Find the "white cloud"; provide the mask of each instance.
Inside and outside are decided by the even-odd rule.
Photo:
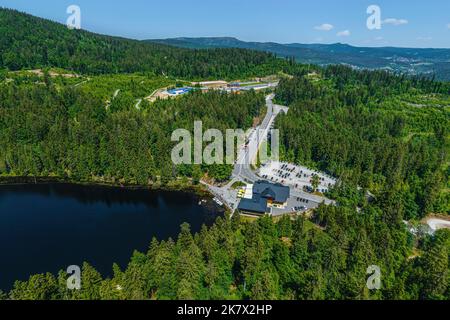
[[[447,23],[447,28],[450,29],[450,22],[448,25]]]
[[[323,24],[319,26],[314,27],[314,29],[321,31],[331,31],[334,27],[333,25],[326,23],[324,24]]]
[[[380,36],[376,37],[373,39],[376,41],[380,41],[384,40],[384,38]]]
[[[382,24],[390,24],[395,26],[404,25],[409,23],[408,20],[404,19],[389,18],[382,21]]]
[[[321,37],[319,37],[315,39],[315,42],[322,42],[325,40]]]
[[[350,36],[350,34],[351,34],[349,30],[343,30],[345,31],[341,31],[337,33],[337,36],[341,37],[346,36]]]
[[[418,39],[416,40],[423,41],[431,41],[432,39],[433,38],[429,36],[425,37],[421,36],[416,38]]]

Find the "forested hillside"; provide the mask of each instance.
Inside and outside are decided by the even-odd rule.
[[[344,43],[324,44],[302,44],[298,43],[284,44],[269,42],[247,42],[229,37],[208,37],[204,38],[176,38],[170,39],[148,40],[147,43],[157,43],[168,44],[183,48],[241,48],[273,53],[281,57],[294,57],[297,62],[321,65],[342,64],[353,66],[358,68],[390,70],[394,72],[400,72],[412,75],[424,75],[441,80],[450,81],[450,49],[416,48],[376,47],[355,47]]]
[[[71,86],[59,87],[51,83],[32,86],[11,82],[0,85],[0,176],[32,176],[43,177],[56,176],[77,181],[92,181],[147,185],[159,182],[165,183],[179,176],[194,177],[198,180],[203,172],[207,172],[214,178],[221,180],[228,179],[232,167],[219,165],[198,167],[174,167],[170,159],[172,147],[171,134],[175,129],[184,128],[193,130],[194,121],[203,121],[204,128],[216,128],[224,131],[228,128],[247,128],[251,126],[254,118],[260,115],[264,102],[264,96],[251,92],[241,95],[228,95],[216,92],[206,94],[194,93],[180,99],[159,101],[151,105],[144,101],[138,110],[133,99],[128,99],[126,95],[118,95],[107,109],[104,99],[84,89]]]
[[[241,49],[223,49],[195,50],[183,49],[165,45],[147,43],[121,38],[100,35],[80,30],[70,30],[64,25],[12,10],[0,8],[0,68],[7,68],[11,70],[30,69],[50,67],[58,67],[86,74],[117,73],[124,73],[149,71],[159,75],[164,75],[191,78],[235,78],[273,73],[282,61],[275,58],[272,54]]]
[[[339,178],[339,185],[327,195],[337,201],[337,206],[320,206],[309,217],[284,217],[276,221],[270,217],[241,221],[238,214],[220,219],[212,226],[193,236],[185,223],[177,239],[158,239],[149,244],[148,252],[134,254],[126,269],[113,266],[114,276],[105,280],[88,262],[83,266],[81,291],[68,291],[66,285],[67,273],[34,275],[27,281],[18,281],[9,293],[0,293],[0,299],[444,299],[450,299],[449,272],[450,235],[449,230],[441,230],[432,235],[421,231],[409,232],[403,220],[409,220],[414,227],[428,213],[449,214],[449,165],[450,84],[397,75],[386,72],[355,71],[348,67],[334,66],[324,68],[298,65],[292,60],[279,60],[268,54],[236,49],[190,50],[98,35],[83,31],[72,31],[59,24],[6,9],[0,9],[0,66],[11,70],[0,70],[0,178],[29,177],[59,178],[80,182],[166,186],[174,181],[196,184],[205,174],[219,181],[228,180],[232,168],[228,166],[174,166],[170,159],[173,144],[170,140],[173,130],[181,128],[192,130],[195,121],[203,120],[203,128],[249,128],[264,112],[264,94],[251,91],[237,95],[218,92],[192,92],[176,99],[136,102],[155,89],[193,78],[243,78],[285,72],[276,93],[277,102],[290,106],[289,114],[277,118],[276,126],[281,130],[282,159],[325,171]],[[372,264],[381,268],[381,290],[368,291],[366,270]],[[49,67],[64,68],[57,77],[50,74]],[[24,69],[42,69],[27,73]]]
[[[178,238],[153,240],[147,252],[134,254],[127,268],[113,267],[113,277],[105,279],[88,263],[83,265],[81,291],[66,290],[67,273],[34,275],[27,281],[17,282],[11,292],[0,294],[0,298],[23,299],[449,299],[449,273],[450,233],[443,229],[434,235],[409,233],[402,219],[420,219],[425,214],[436,210],[445,213],[449,203],[444,183],[448,183],[448,84],[397,77],[384,72],[356,72],[344,67],[331,67],[311,73],[300,68],[293,78],[282,81],[277,92],[277,100],[290,106],[289,114],[280,118],[276,124],[281,130],[283,158],[322,169],[338,176],[342,183],[329,194],[339,202],[337,206],[320,206],[309,220],[284,218],[275,223],[269,216],[252,222],[239,221],[237,213],[232,219],[221,218],[209,229],[205,227],[198,235],[192,235],[184,224]],[[230,167],[173,167],[168,159],[171,150],[170,133],[176,128],[192,129],[193,121],[202,119],[205,127],[225,128],[248,127],[262,111],[264,96],[251,92],[241,95],[228,95],[216,92],[206,94],[194,93],[176,100],[158,101],[151,105],[144,103],[139,111],[126,100],[119,100],[106,109],[103,93],[63,84],[61,78],[51,79],[43,77],[38,85],[28,81],[4,81],[0,86],[0,167],[2,175],[59,176],[88,181],[99,179],[145,184],[160,177],[164,184],[178,176],[193,177],[196,182],[204,172],[223,180],[228,177]],[[367,290],[367,268],[370,264],[381,267],[381,290]],[[375,200],[367,201],[365,189],[374,193]]]
[[[374,193],[383,210],[390,210],[394,220],[420,218],[431,212],[450,213],[450,195],[448,191],[449,177],[449,166],[450,91],[448,83],[444,83],[394,76],[386,72],[354,71],[347,67],[334,66],[326,68],[322,73],[311,76],[301,76],[282,81],[277,91],[277,97],[281,102],[290,106],[289,114],[278,119],[277,124],[281,131],[281,137],[284,148],[284,158],[293,162],[309,164],[336,176],[346,183],[361,187]]]

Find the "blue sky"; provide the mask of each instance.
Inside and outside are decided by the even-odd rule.
[[[284,43],[330,43],[341,42],[361,46],[443,47],[450,48],[450,0],[261,0],[196,0],[190,1],[173,0],[169,1],[153,0],[38,0],[0,0],[0,6],[16,9],[64,23],[68,16],[66,10],[68,6],[74,4],[80,6],[82,28],[95,32],[138,39],[166,38],[171,37],[230,36],[249,41],[270,41]],[[373,4],[377,5],[381,8],[382,30],[370,30],[366,27],[367,7]]]

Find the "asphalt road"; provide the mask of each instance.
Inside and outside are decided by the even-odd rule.
[[[271,126],[280,112],[288,113],[288,108],[284,106],[276,105],[273,102],[274,94],[270,94],[266,99],[267,113],[260,126],[253,130],[249,137],[248,147],[240,146],[238,157],[233,172],[233,180],[242,180],[248,183],[253,183],[262,179],[252,170],[251,165],[252,161],[256,158],[259,149],[261,145],[267,138]],[[291,189],[291,195],[289,203],[297,203],[297,198],[301,198],[309,200],[308,208],[317,207],[320,203],[324,202],[327,204],[331,204],[334,202],[326,198]],[[291,210],[293,208],[287,208],[287,210]]]
[[[260,126],[252,130],[248,137],[248,146],[243,145],[239,147],[239,151],[232,175],[231,181],[226,185],[221,187],[212,185],[202,182],[209,190],[229,208],[233,211],[237,208],[240,199],[237,196],[237,190],[232,188],[233,183],[239,181],[243,181],[250,184],[262,179],[252,170],[251,165],[252,160],[256,159],[258,151],[261,145],[267,138],[268,133],[277,115],[281,112],[288,112],[288,107],[273,104],[274,93],[266,97],[267,113]],[[288,200],[288,206],[284,209],[272,209],[272,215],[278,215],[292,212],[292,208],[303,205],[310,209],[315,208],[321,203],[332,204],[334,202],[326,198],[291,189],[290,197]],[[308,200],[308,203],[296,200],[299,198]]]
[[[249,142],[247,147],[243,146],[239,146],[239,150],[237,159],[233,173],[233,177],[237,178],[241,178],[250,183],[257,181],[259,178],[251,169],[250,165],[256,158],[261,143],[266,139],[270,126],[274,121],[279,112],[274,114],[274,106],[272,101],[275,95],[271,94],[266,99],[267,112],[265,117],[263,120],[261,125],[254,129],[250,134],[248,140]]]

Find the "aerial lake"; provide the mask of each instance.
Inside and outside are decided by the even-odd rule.
[[[15,280],[27,280],[31,274],[50,272],[56,273],[60,270],[64,270],[71,265],[81,265],[85,260],[92,265],[105,277],[112,274],[111,266],[116,261],[122,268],[126,266],[134,250],[146,251],[153,237],[162,240],[177,236],[183,222],[190,223],[192,231],[198,232],[203,224],[211,225],[217,216],[223,214],[223,210],[214,205],[209,201],[203,205],[198,204],[201,199],[196,194],[174,191],[152,191],[143,189],[135,190],[128,189],[66,184],[33,184],[0,186],[0,290],[10,290]]]

